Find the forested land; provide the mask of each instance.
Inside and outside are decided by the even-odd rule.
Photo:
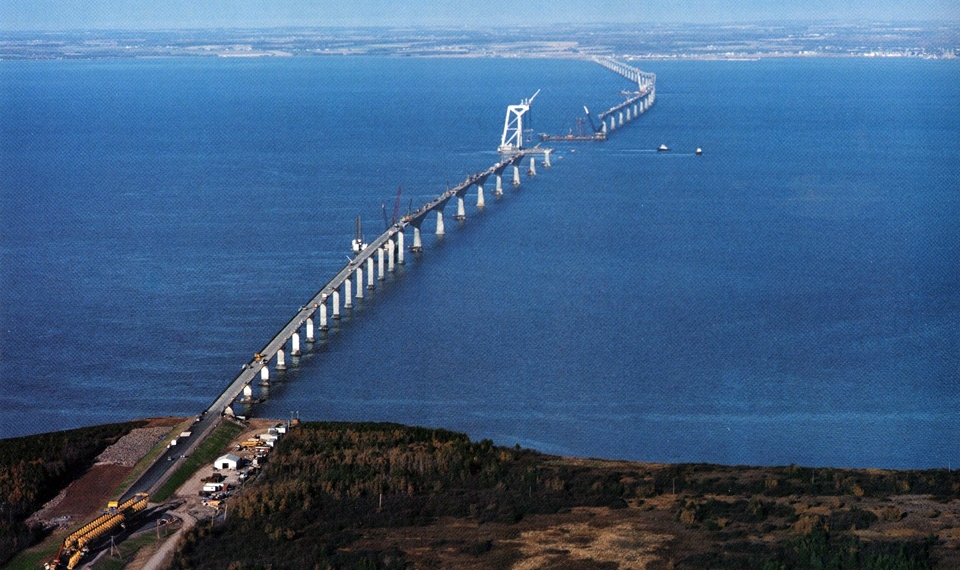
[[[306,423],[291,432],[279,444],[261,476],[228,502],[228,514],[189,532],[173,566],[179,570],[265,568],[412,568],[416,554],[393,545],[374,547],[368,538],[378,533],[395,536],[442,521],[460,520],[476,528],[516,528],[538,515],[563,515],[583,507],[626,513],[640,521],[660,498],[670,509],[657,524],[677,538],[662,548],[677,550],[669,557],[676,568],[730,567],[781,570],[814,568],[921,569],[931,568],[931,548],[938,543],[936,537],[863,541],[851,532],[907,516],[893,507],[880,511],[863,508],[859,501],[896,494],[926,494],[948,503],[960,497],[960,476],[946,470],[892,472],[836,469],[722,467],[709,465],[659,465],[562,459],[527,450],[494,446],[488,439],[474,443],[461,433],[388,424]],[[513,540],[452,541],[434,540],[435,547],[469,558],[478,567],[506,567],[523,556]],[[809,515],[800,496],[838,497],[827,515]],[[685,555],[683,539],[692,534],[717,547]],[[782,537],[775,542],[750,539],[763,533]],[[618,564],[580,564],[576,567],[619,568]],[[655,562],[649,568],[667,567]]]

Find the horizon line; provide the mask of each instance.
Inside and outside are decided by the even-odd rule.
[[[595,27],[622,28],[644,27],[649,28],[675,27],[718,28],[743,27],[777,27],[803,25],[837,25],[841,26],[884,25],[892,26],[917,25],[933,27],[960,27],[960,18],[953,20],[925,19],[847,19],[826,18],[820,19],[760,20],[733,20],[708,23],[688,21],[588,22],[559,22],[536,24],[511,24],[495,29],[468,24],[349,24],[327,25],[303,24],[256,26],[214,26],[146,27],[88,27],[66,28],[27,28],[7,29],[0,25],[0,34],[10,33],[29,34],[115,32],[179,32],[202,31],[255,31],[286,30],[455,30],[494,34],[513,29],[547,29],[561,27],[586,29]]]

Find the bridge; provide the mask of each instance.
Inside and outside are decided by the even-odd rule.
[[[599,127],[595,124],[588,108],[584,105],[584,110],[594,130],[590,135],[581,131],[585,119],[577,118],[578,133],[571,132],[566,135],[557,135],[541,134],[539,138],[543,141],[578,142],[589,141],[605,141],[611,132],[631,121],[646,111],[654,104],[656,96],[656,74],[645,72],[610,57],[595,57],[592,61],[624,77],[637,85],[637,91],[622,91],[621,94],[628,96],[626,100],[596,115],[600,122]],[[517,123],[521,121],[518,115]],[[510,116],[508,111],[508,121]]]
[[[253,394],[252,384],[258,377],[261,384],[269,384],[272,361],[274,370],[285,370],[287,355],[296,356],[302,353],[302,342],[315,342],[317,329],[324,331],[329,329],[329,321],[341,319],[341,309],[351,309],[355,300],[362,299],[364,289],[375,289],[375,281],[384,281],[387,273],[395,271],[396,264],[404,264],[405,231],[408,226],[413,229],[413,242],[409,249],[414,252],[422,251],[421,229],[431,213],[435,214],[437,235],[444,235],[444,208],[455,197],[457,202],[457,212],[453,219],[465,220],[465,198],[469,188],[477,187],[477,207],[484,207],[484,183],[493,176],[495,180],[494,195],[500,195],[503,191],[502,175],[512,166],[512,184],[521,185],[520,164],[524,158],[529,158],[527,174],[536,175],[536,156],[543,155],[545,166],[549,167],[550,149],[537,148],[519,149],[503,156],[499,162],[481,172],[473,174],[400,219],[367,245],[331,279],[242,367],[241,371],[208,408],[205,415],[233,414],[232,406],[239,398],[250,399]]]
[[[426,220],[434,215],[436,235],[444,235],[444,209],[455,198],[458,207],[454,219],[465,220],[465,198],[470,188],[477,187],[477,208],[484,208],[484,186],[492,177],[495,181],[494,195],[503,194],[503,175],[512,169],[512,185],[520,185],[521,162],[528,158],[527,175],[535,176],[537,156],[541,158],[545,167],[549,167],[552,149],[538,147],[524,148],[523,118],[538,92],[518,105],[508,106],[499,150],[501,159],[485,170],[475,173],[396,221],[370,243],[361,246],[353,258],[313,295],[250,360],[241,366],[241,370],[197,419],[188,436],[181,438],[177,445],[168,447],[124,495],[124,500],[157,489],[175,469],[216,427],[223,416],[235,415],[233,404],[253,401],[253,383],[258,380],[262,387],[270,384],[271,371],[285,370],[287,356],[299,356],[303,349],[303,343],[314,343],[317,338],[317,330],[327,331],[331,321],[341,319],[341,310],[352,309],[354,301],[364,298],[364,289],[371,290],[400,264],[404,264],[406,229],[412,228],[412,252],[423,251],[421,232]],[[610,116],[610,130],[617,128],[612,116],[617,112],[621,124],[637,116],[652,105],[655,92],[655,76],[608,58],[597,58],[596,62],[638,83],[638,90],[624,102],[602,113],[606,133],[606,119]]]
[[[637,84],[637,92],[627,92],[628,98],[623,102],[597,115],[601,122],[601,131],[606,133],[624,125],[646,111],[654,104],[656,96],[656,74],[645,72],[609,57],[596,57],[593,61]]]
[[[473,174],[401,218],[363,248],[304,304],[250,360],[242,365],[240,372],[196,420],[188,437],[182,438],[176,446],[168,447],[154,463],[124,494],[123,499],[155,491],[185,458],[216,428],[223,416],[235,415],[233,405],[238,402],[253,401],[253,383],[259,379],[259,385],[270,385],[271,370],[285,370],[287,357],[300,355],[304,344],[316,342],[317,330],[329,330],[330,320],[340,320],[343,311],[353,307],[353,302],[364,297],[364,289],[372,289],[400,264],[404,264],[405,230],[412,227],[413,243],[408,249],[413,252],[422,251],[421,231],[425,221],[432,217],[436,220],[435,231],[437,235],[444,235],[444,209],[451,200],[456,199],[457,207],[456,220],[465,220],[465,198],[470,188],[477,187],[477,208],[484,208],[484,184],[492,178],[495,182],[494,195],[503,194],[503,176],[509,171],[512,175],[511,182],[515,187],[521,185],[521,163],[527,158],[527,175],[536,176],[536,158],[541,156],[545,167],[549,167],[551,149],[538,147],[524,148],[519,140],[517,147],[503,154],[498,162],[481,172]]]

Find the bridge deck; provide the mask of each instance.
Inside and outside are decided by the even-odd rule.
[[[267,364],[296,332],[318,311],[320,306],[360,267],[371,257],[390,239],[410,225],[418,226],[428,213],[443,206],[451,197],[464,193],[474,184],[512,164],[517,164],[525,155],[543,153],[544,149],[524,149],[504,159],[482,172],[472,175],[454,187],[450,188],[422,206],[414,212],[404,217],[376,238],[361,251],[313,296],[274,336],[258,353],[262,356],[259,361],[252,359],[207,409],[207,413],[219,414],[242,394],[244,387],[252,383],[257,377],[261,368]]]

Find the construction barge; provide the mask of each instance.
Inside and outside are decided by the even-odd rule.
[[[566,135],[551,135],[544,133],[540,134],[540,141],[565,142],[584,142],[597,141],[595,142],[605,141],[607,137],[605,132],[596,132],[592,134],[576,134],[570,133]]]

